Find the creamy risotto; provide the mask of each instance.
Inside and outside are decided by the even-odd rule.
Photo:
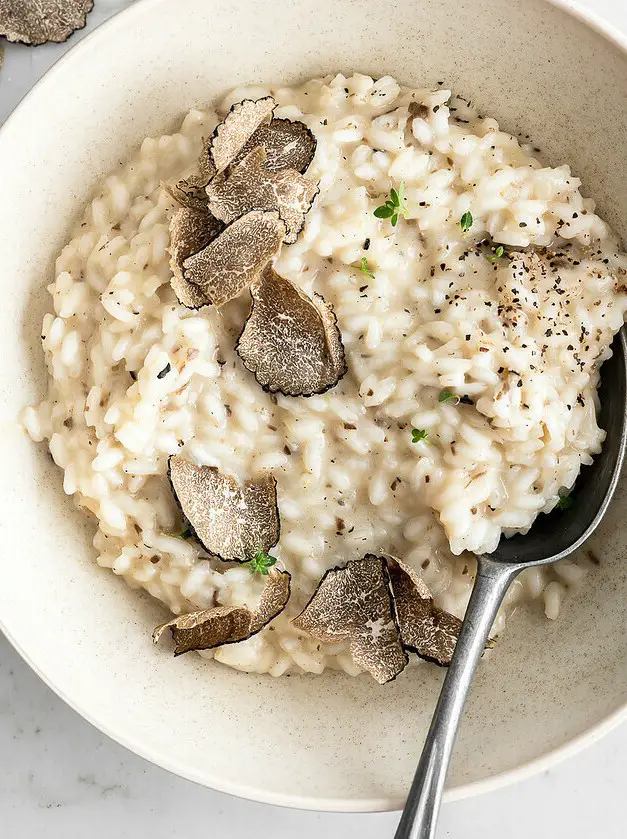
[[[94,543],[98,563],[162,601],[174,614],[216,606],[255,605],[264,582],[247,567],[208,557],[196,540],[180,538],[181,520],[167,478],[168,458],[175,454],[244,480],[270,473],[276,478],[282,533],[272,553],[292,576],[291,599],[281,615],[250,639],[202,653],[238,669],[280,675],[291,670],[320,673],[327,665],[354,674],[359,670],[344,644],[323,644],[293,625],[326,570],[371,553],[393,553],[419,573],[440,607],[462,617],[474,579],[474,553],[493,551],[501,535],[527,531],[538,514],[555,508],[602,445],[604,434],[596,422],[598,371],[627,309],[624,281],[627,258],[566,165],[546,168],[533,147],[500,130],[496,122],[446,90],[419,90],[357,74],[316,79],[296,88],[239,88],[213,110],[191,110],[177,134],[145,139],[135,157],[104,180],[58,258],[51,291],[54,311],[45,316],[42,335],[50,379],[48,398],[25,411],[23,421],[33,440],[47,440],[54,460],[64,470],[63,489],[98,522]],[[275,117],[305,122],[318,141],[308,174],[320,187],[297,242],[283,245],[274,268],[308,294],[319,293],[333,306],[345,349],[347,374],[329,391],[306,398],[266,394],[233,349],[251,304],[248,291],[224,306],[189,309],[179,305],[170,284],[169,221],[176,207],[161,183],[183,177],[194,169],[201,147],[232,103],[270,95],[277,101]],[[554,568],[530,569],[511,587],[494,629],[497,634],[521,599],[540,599],[548,618],[556,617],[565,588],[576,585],[587,569],[568,560]],[[403,187],[397,223],[374,212]]]

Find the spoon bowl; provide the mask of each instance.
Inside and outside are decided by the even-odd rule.
[[[627,339],[623,328],[616,336],[612,346],[612,356],[602,364],[600,385],[598,391],[600,406],[598,413],[598,425],[606,431],[606,437],[600,453],[591,465],[582,467],[571,496],[572,504],[566,510],[555,508],[551,513],[538,516],[529,532],[502,539],[490,558],[493,562],[532,565],[549,564],[564,558],[578,549],[597,527],[611,502],[621,471],[627,440]]]
[[[477,557],[477,574],[451,664],[448,670],[396,835],[394,839],[433,839],[445,779],[459,724],[474,672],[484,650],[495,616],[512,581],[524,568],[557,562],[576,551],[592,534],[601,521],[610,503],[619,479],[627,443],[627,340],[624,327],[614,338],[611,357],[602,364],[598,396],[599,400],[598,421],[607,434],[601,450],[591,465],[582,468],[566,509],[556,508],[547,515],[539,515],[528,533],[501,539],[494,553]]]

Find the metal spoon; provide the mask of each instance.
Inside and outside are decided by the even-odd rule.
[[[623,329],[614,340],[612,357],[603,364],[599,393],[600,401],[599,424],[608,433],[602,449],[592,465],[581,469],[570,508],[539,516],[528,534],[501,540],[493,554],[477,557],[478,567],[477,574],[453,657],[445,679],[417,769],[396,834],[394,839],[433,839],[445,780],[461,716],[474,672],[484,650],[495,616],[511,583],[522,570],[528,567],[553,563],[569,555],[582,545],[599,524],[609,505],[617,484],[623,461],[627,439],[627,340]]]

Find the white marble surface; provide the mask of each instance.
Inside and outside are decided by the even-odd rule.
[[[66,706],[35,676],[0,636],[0,755],[3,761],[0,785],[1,836],[13,839],[34,839],[44,832],[51,839],[88,835],[92,839],[129,839],[136,836],[154,839],[178,839],[195,833],[211,839],[282,839],[287,837],[340,839],[382,839],[393,836],[397,814],[355,816],[297,812],[246,802],[193,785],[152,766],[106,738]],[[552,770],[516,786],[444,807],[438,835],[451,839],[623,839],[627,834],[627,798],[624,792],[624,767],[627,762],[627,726],[623,726],[587,751]],[[85,32],[73,37],[69,44],[31,49],[7,44],[4,66],[0,72],[0,124],[44,71]],[[583,4],[627,32],[627,5],[624,0],[581,0]],[[128,4],[132,0],[97,0],[86,32]]]

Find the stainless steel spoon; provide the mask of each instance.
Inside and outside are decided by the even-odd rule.
[[[482,654],[498,609],[511,583],[522,570],[528,567],[553,563],[571,554],[592,534],[606,512],[616,487],[624,458],[627,436],[627,342],[623,329],[614,340],[612,357],[603,364],[601,372],[599,425],[608,432],[602,450],[591,465],[582,469],[572,496],[572,506],[537,518],[529,533],[501,540],[494,553],[477,557],[478,571],[452,661],[446,676],[416,772],[396,834],[394,839],[433,839],[445,780],[461,716],[475,669]]]

